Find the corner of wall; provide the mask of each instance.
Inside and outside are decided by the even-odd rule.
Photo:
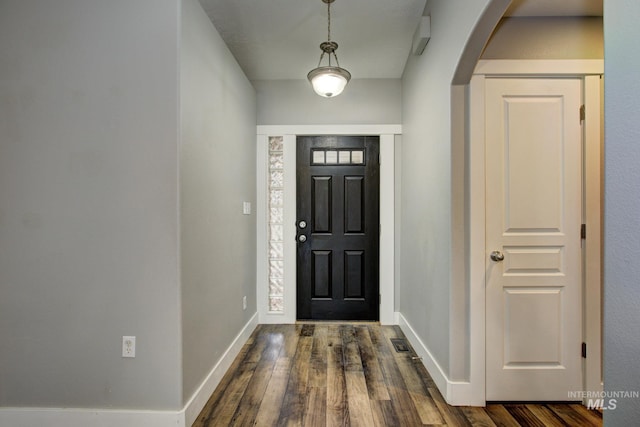
[[[242,348],[258,325],[258,315],[256,312],[238,334],[219,360],[214,365],[212,369],[193,394],[186,404],[183,410],[186,426],[191,426],[195,421],[202,410],[236,357]]]
[[[418,336],[416,332],[400,312],[398,314],[399,320],[398,324],[421,360],[437,387],[447,403],[453,406],[485,406],[484,394],[478,392],[477,387],[469,381],[455,381],[450,379],[428,348]]]

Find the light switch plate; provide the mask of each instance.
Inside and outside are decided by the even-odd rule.
[[[246,201],[244,202],[243,203],[243,214],[246,215],[250,215],[251,213],[251,203]]]

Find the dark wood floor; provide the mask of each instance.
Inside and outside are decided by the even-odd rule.
[[[589,410],[578,404],[490,404],[486,408],[468,407],[454,407],[447,405],[421,362],[413,358],[413,350],[397,352],[390,339],[405,338],[398,326],[383,326],[368,323],[340,324],[260,325],[245,345],[193,425],[198,427],[211,426],[411,426],[434,425],[467,426],[602,426],[601,413]]]

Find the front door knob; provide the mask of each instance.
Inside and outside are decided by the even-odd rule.
[[[307,238],[306,235],[299,235],[298,240],[302,243],[306,242]]]
[[[492,251],[490,255],[491,260],[495,261],[496,262],[500,262],[504,260],[504,255],[502,252],[498,251]]]

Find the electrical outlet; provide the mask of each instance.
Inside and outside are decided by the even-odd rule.
[[[247,306],[247,297],[245,296],[244,295],[242,300],[243,304],[243,310],[246,310]]]
[[[135,358],[135,352],[136,336],[122,336],[122,358]]]

